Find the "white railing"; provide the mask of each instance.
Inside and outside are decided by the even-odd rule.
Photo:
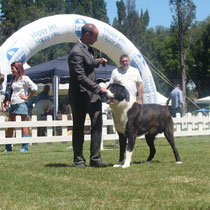
[[[37,116],[32,116],[31,121],[21,121],[20,115],[16,117],[16,121],[11,122],[6,120],[4,116],[0,116],[0,144],[8,144],[31,143],[58,142],[67,142],[72,140],[71,132],[69,132],[73,124],[72,120],[68,120],[66,115],[62,115],[62,120],[52,120],[52,116],[47,116],[47,120],[43,121],[37,121]],[[204,116],[200,113],[196,117],[188,113],[183,118],[178,117],[173,119],[174,123],[174,129],[175,133],[173,134],[177,137],[182,136],[210,135],[210,116]],[[118,139],[118,135],[115,131],[112,119],[107,119],[107,115],[103,115],[103,125],[102,140],[111,140]],[[29,127],[31,132],[31,136],[27,138],[22,138],[22,127]],[[6,128],[15,128],[15,133],[14,137],[8,138],[6,136]],[[37,128],[44,127],[46,128],[46,136],[37,136]],[[90,120],[86,118],[85,124],[87,127],[90,126]],[[90,134],[85,134],[85,140],[90,140]],[[164,137],[164,134],[160,134],[156,137]],[[56,135],[53,134],[56,129]],[[140,137],[144,139],[144,136]]]

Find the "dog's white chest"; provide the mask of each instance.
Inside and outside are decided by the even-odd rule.
[[[126,134],[125,133],[126,126],[128,119],[127,113],[131,106],[133,105],[127,102],[123,101],[124,102],[121,102],[117,104],[110,105],[111,108],[114,116],[114,122],[116,130],[120,133]]]

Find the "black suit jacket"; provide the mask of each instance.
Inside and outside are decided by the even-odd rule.
[[[96,77],[94,69],[96,66],[97,68],[99,64],[99,60],[95,59],[94,59],[93,55],[89,52],[87,46],[82,43],[79,40],[73,47],[70,52],[68,59],[69,70],[70,72],[70,77],[69,94],[73,93],[86,92],[87,92],[89,96],[92,93],[98,94],[100,92],[100,88],[98,84],[96,82]]]

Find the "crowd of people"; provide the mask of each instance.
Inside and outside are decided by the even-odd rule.
[[[86,114],[89,114],[91,123],[90,164],[91,167],[106,167],[107,165],[102,160],[100,148],[102,137],[102,104],[101,95],[107,91],[106,87],[101,86],[97,83],[94,68],[99,66],[99,64],[105,65],[107,63],[107,59],[103,58],[94,59],[94,52],[91,46],[97,41],[99,31],[96,26],[90,23],[86,23],[81,30],[81,37],[72,48],[69,54],[68,60],[70,79],[68,96],[73,118],[73,131],[72,142],[74,155],[73,160],[76,167],[82,168],[86,167],[86,159],[83,154],[84,132],[84,126]],[[37,97],[35,101],[35,107],[31,106],[33,103],[33,95],[38,89],[36,85],[29,77],[25,75],[22,62],[17,61],[11,64],[11,68],[13,76],[10,82],[7,86],[5,98],[2,104],[2,111],[9,111],[9,121],[14,121],[17,115],[21,116],[22,121],[28,120],[28,115],[31,109],[32,114],[36,114],[38,120],[46,120],[46,115],[50,113],[53,107],[49,94],[50,89],[49,85],[45,85],[43,90]],[[131,94],[136,97],[137,103],[141,104],[142,102],[143,87],[142,80],[140,73],[136,68],[130,66],[130,59],[128,55],[124,54],[120,57],[120,67],[114,69],[111,75],[110,83],[117,83],[125,86],[129,92]],[[171,92],[166,105],[168,106],[169,101],[172,100],[172,114],[174,117],[177,112],[182,114],[183,104],[182,93],[178,84],[175,89]],[[22,128],[22,134],[24,138],[29,136],[29,128]],[[22,144],[20,152],[28,152],[28,144]],[[12,150],[12,146],[8,143],[5,147],[4,154]],[[7,137],[13,137],[13,128],[8,128]],[[0,79],[0,91],[4,80]],[[38,131],[38,135],[44,135],[43,131]],[[120,133],[118,138],[122,138]],[[126,143],[126,138],[122,142]]]

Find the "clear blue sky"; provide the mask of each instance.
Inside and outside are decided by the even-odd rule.
[[[170,10],[169,4],[169,0],[136,0],[136,8],[139,12],[140,13],[142,7],[144,13],[146,9],[148,9],[150,18],[149,27],[154,27],[160,25],[167,27],[170,27],[170,25],[172,21],[172,14]],[[201,21],[205,20],[206,16],[210,16],[210,0],[193,0],[193,1],[196,6],[196,20]],[[107,12],[111,25],[113,22],[114,17],[117,17],[117,13],[116,2],[118,0],[104,0],[107,4]],[[125,3],[126,0],[124,0]]]

